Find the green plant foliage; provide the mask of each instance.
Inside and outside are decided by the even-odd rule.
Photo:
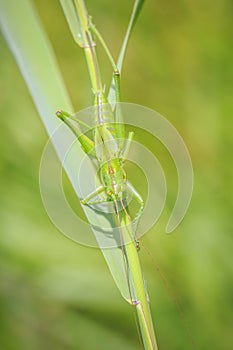
[[[154,142],[152,147],[162,164],[167,177],[169,191],[166,209],[157,225],[143,239],[144,245],[148,246],[181,305],[186,323],[198,349],[230,350],[232,346],[232,197],[232,110],[232,4],[230,0],[214,1],[146,2],[134,34],[124,64],[122,90],[123,100],[146,105],[159,111],[173,123],[182,135],[190,151],[194,165],[195,183],[192,202],[186,217],[176,231],[170,236],[164,235],[164,228],[176,195],[176,177],[173,163],[159,142]],[[1,308],[0,325],[0,347],[7,350],[68,349],[139,349],[132,310],[122,299],[114,284],[99,250],[80,246],[62,236],[49,220],[41,202],[38,183],[38,171],[42,150],[47,140],[47,136],[27,89],[2,35],[0,39],[1,106],[0,170],[1,174],[0,193],[0,220],[1,224],[0,241],[0,304]],[[75,109],[79,110],[91,104],[92,98],[83,56],[71,38],[59,2],[35,0],[34,2],[52,43]],[[192,349],[192,344],[178,313],[151,260],[141,247],[140,254],[144,264],[152,308],[160,349]],[[109,43],[113,41],[114,53],[117,58],[128,21],[128,16],[132,3],[121,0],[114,2],[107,0],[86,0],[89,12],[95,14],[95,22]],[[143,133],[136,136],[149,146],[151,140],[149,135]],[[102,71],[104,76],[109,77],[110,69],[106,64]],[[140,182],[136,177],[133,182],[140,190]],[[101,49],[98,53],[100,60],[105,60]]]

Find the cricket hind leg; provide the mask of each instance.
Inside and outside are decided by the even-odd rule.
[[[78,139],[84,152],[93,157],[95,157],[95,145],[93,141],[86,135],[81,131],[80,126],[84,126],[88,129],[92,129],[90,126],[80,120],[75,118],[67,112],[63,111],[64,110],[60,110],[56,112],[57,117],[63,121],[71,130]]]
[[[113,87],[115,95],[115,97],[112,108],[115,109],[115,131],[116,135],[115,135],[118,140],[118,145],[121,150],[125,137],[125,129],[123,121],[123,117],[120,104],[121,99],[120,76],[120,72],[113,58],[111,53],[102,36],[95,26],[90,21],[89,25],[91,30],[98,39],[104,50],[106,54],[113,69],[113,80],[114,82]]]

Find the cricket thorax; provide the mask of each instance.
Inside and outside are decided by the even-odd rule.
[[[104,163],[101,167],[100,170],[100,175],[101,181],[106,190],[107,195],[116,195],[117,197],[122,194],[125,190],[126,184],[126,174],[121,164],[119,159],[116,158]]]

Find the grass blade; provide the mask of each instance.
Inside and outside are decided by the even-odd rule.
[[[19,66],[30,91],[32,97],[48,133],[50,137],[53,135],[54,131],[60,124],[59,120],[55,117],[54,112],[59,108],[66,110],[72,111],[72,107],[63,82],[58,69],[54,55],[47,38],[41,27],[39,20],[30,1],[26,0],[17,4],[17,12],[14,0],[2,0],[0,4],[0,22],[3,33],[12,51]],[[139,320],[142,331],[145,349],[157,349],[156,342],[153,332],[153,327],[150,321],[150,312],[137,252],[133,241],[125,247],[130,270],[132,276],[130,282],[135,289]],[[121,249],[115,248],[101,250],[108,264],[114,279],[123,297],[128,301],[132,303],[132,299],[129,288],[129,275],[126,276],[125,263]],[[73,168],[73,164],[77,164],[77,158],[82,160],[83,153],[77,142],[76,146],[70,156],[69,162],[65,163],[64,168],[77,195],[80,197],[80,193],[75,185],[77,172]],[[97,216],[94,211],[87,207],[84,210],[89,221],[90,222],[96,221],[96,215],[99,228],[106,227],[106,219],[104,215]],[[59,158],[63,159],[63,150],[61,146],[61,139],[53,137],[52,141]],[[94,176],[96,175],[88,163],[88,169],[82,169],[87,186]],[[64,128],[62,144],[72,142],[72,133],[67,133],[66,125],[62,125]],[[94,229],[93,231],[98,242],[100,236],[98,232]],[[108,223],[110,228],[112,227],[109,219]],[[21,15],[18,16],[19,11]]]
[[[80,18],[78,12],[76,8],[75,1],[73,0],[68,1],[66,0],[60,0],[61,4],[67,20],[69,27],[75,41],[79,46],[83,47],[85,44],[85,39],[83,35],[82,24],[81,26]]]
[[[2,0],[0,3],[0,17],[1,29],[12,52],[16,60],[30,92],[42,120],[49,136],[52,136],[57,127],[64,127],[63,139],[63,143],[71,143],[76,139],[71,133],[67,133],[66,127],[55,115],[56,110],[59,108],[73,112],[72,106],[59,71],[55,57],[48,40],[42,28],[38,17],[32,4],[29,0],[25,0],[18,3],[16,9],[15,0]],[[128,288],[121,251],[117,248],[103,250],[103,253],[115,281],[123,297],[127,300],[129,299]],[[73,164],[78,162],[71,157],[70,162],[65,163],[65,170],[72,185],[77,195],[80,196],[77,188],[75,175],[77,170],[73,171]],[[96,219],[95,214],[91,209],[86,207],[84,210],[89,222],[98,221],[98,227],[106,227],[107,223],[104,217],[100,216]],[[84,180],[87,185],[95,175],[89,167],[85,173]],[[63,157],[61,146],[58,140],[55,139],[53,144],[59,158]],[[73,156],[81,160],[83,156],[83,152],[79,146],[77,146]],[[98,240],[98,232],[93,231]]]

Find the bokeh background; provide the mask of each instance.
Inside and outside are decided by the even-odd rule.
[[[145,4],[129,45],[122,76],[122,93],[123,101],[141,104],[156,110],[166,117],[178,130],[188,146],[193,162],[195,181],[192,202],[184,220],[172,235],[165,235],[165,225],[174,202],[177,188],[176,172],[172,160],[160,144],[155,143],[154,147],[166,173],[168,184],[168,198],[165,209],[158,224],[144,237],[140,254],[150,296],[152,312],[160,350],[204,349],[223,350],[232,349],[233,274],[232,251],[233,170],[232,166],[233,66],[232,36],[233,4],[231,0],[177,1],[159,1],[147,0]],[[38,175],[40,160],[47,136],[24,82],[2,35],[0,41],[0,104],[0,172],[1,176],[0,195],[0,344],[1,350],[72,349],[140,349],[133,312],[117,290],[100,251],[76,244],[65,237],[53,226],[43,207],[39,192]],[[93,100],[83,53],[74,43],[68,29],[58,1],[33,0],[56,54],[59,65],[76,110],[89,106]],[[96,23],[116,57],[123,38],[133,1],[86,0],[86,4]],[[101,50],[99,54],[103,74],[107,87],[110,81],[111,71]],[[142,246],[147,247],[168,282],[164,283],[151,258]],[[181,306],[182,312],[178,312],[174,298]]]

